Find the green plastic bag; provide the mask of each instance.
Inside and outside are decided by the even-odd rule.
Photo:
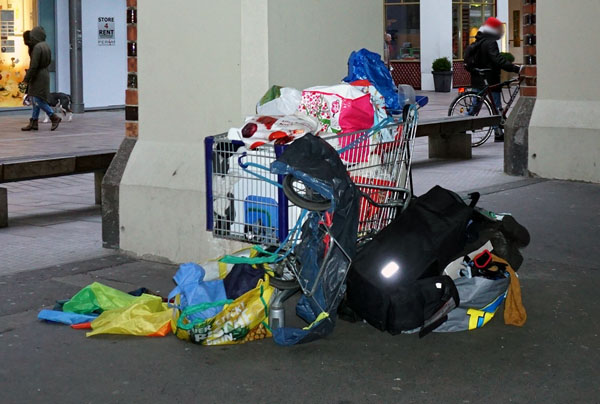
[[[277,85],[272,85],[267,91],[260,100],[258,105],[261,106],[275,99],[280,97],[280,91],[282,87]]]
[[[129,306],[135,302],[139,297],[133,296],[126,293],[97,282],[95,282],[82,289],[67,302],[63,306],[63,311],[83,314],[95,312],[100,312],[119,308]]]

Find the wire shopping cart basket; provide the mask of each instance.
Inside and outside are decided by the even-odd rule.
[[[205,138],[206,211],[207,228],[215,237],[265,245],[279,246],[299,219],[302,210],[288,200],[281,186],[274,186],[269,180],[283,185],[286,177],[268,172],[264,173],[265,180],[246,170],[248,163],[257,166],[267,167],[284,152],[286,145],[264,145],[252,150],[247,150],[242,142],[228,139],[226,133]],[[345,134],[321,134],[322,138],[338,150],[351,178],[363,195],[360,204],[359,227],[359,238],[379,231],[392,221],[398,211],[406,207],[412,195],[411,164],[418,119],[417,107],[412,105],[404,119],[383,124],[367,130]]]

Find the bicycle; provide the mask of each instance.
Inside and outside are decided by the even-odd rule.
[[[504,132],[504,124],[507,118],[511,106],[519,93],[521,83],[525,78],[519,75],[518,77],[493,85],[489,85],[484,75],[492,69],[475,69],[475,73],[484,76],[485,87],[480,90],[475,90],[463,91],[454,99],[449,108],[448,112],[448,116],[484,116],[501,115],[501,123],[499,127],[488,127],[477,130],[466,132],[471,134],[472,139],[471,143],[472,147],[477,147],[483,145],[490,137],[495,130],[499,136],[503,136]],[[492,93],[500,88],[502,101],[505,105],[500,112],[493,99]],[[507,101],[504,92],[504,88],[509,89],[509,97]]]

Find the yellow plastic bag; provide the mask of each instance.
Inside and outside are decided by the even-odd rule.
[[[144,294],[136,300],[133,304],[126,307],[105,311],[91,323],[93,331],[86,333],[87,337],[100,334],[116,334],[142,336],[165,336],[171,332],[171,320],[173,309],[168,307],[166,303],[163,303],[161,298],[157,296],[146,295]]]
[[[268,283],[268,276],[266,279],[259,281],[256,288],[252,289],[229,304],[225,305],[222,311],[214,317],[197,324],[186,324],[185,319],[178,318],[175,322],[174,332],[179,338],[188,339],[196,343],[206,345],[215,345],[238,344],[272,336],[268,324],[268,306],[274,290]]]

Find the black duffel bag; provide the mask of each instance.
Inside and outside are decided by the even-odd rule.
[[[470,207],[454,192],[436,186],[420,197],[415,199],[403,213],[361,248],[354,260],[347,279],[347,304],[355,313],[380,330],[386,330],[393,334],[411,330],[427,325],[433,328],[443,322],[443,314],[440,310],[447,312],[459,304],[457,291],[451,279],[441,275],[446,265],[460,253],[466,242],[467,227],[473,213],[473,207],[477,201],[478,194],[473,195]]]

